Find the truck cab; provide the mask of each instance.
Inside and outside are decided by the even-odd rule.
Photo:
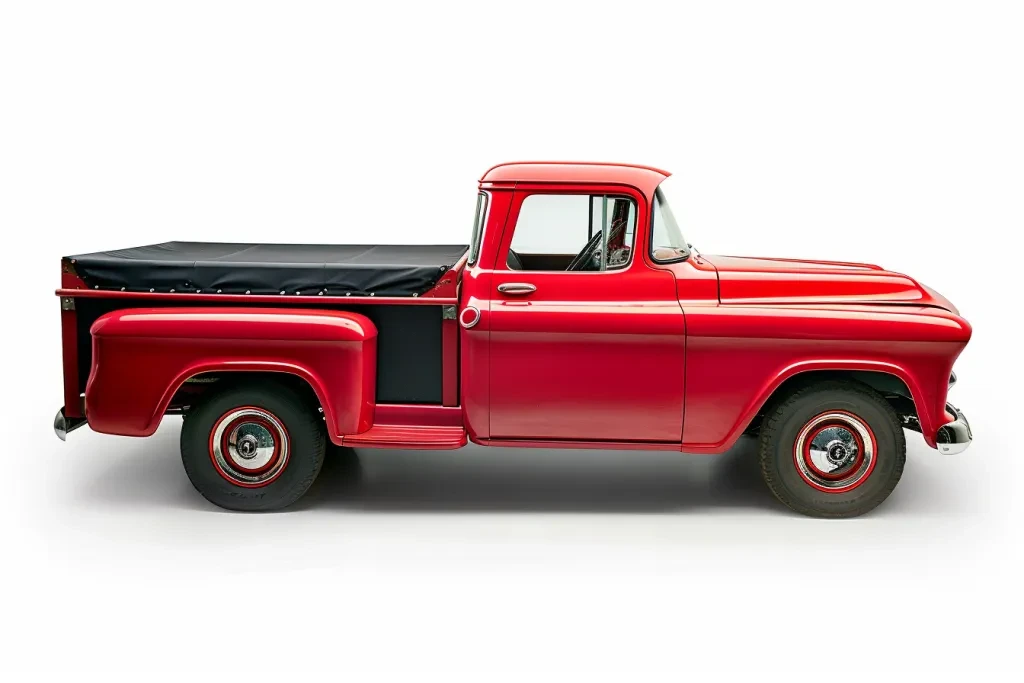
[[[669,266],[679,264],[695,274],[695,296],[716,302],[715,287],[700,288],[701,268],[712,284],[714,269],[692,259],[664,197],[655,194],[663,173],[639,167],[587,165],[569,166],[536,164],[500,166],[489,171],[481,182],[480,211],[461,292],[463,394],[487,397],[466,407],[466,422],[473,439],[661,444],[682,442],[685,368],[685,317],[679,302],[678,279]]]
[[[483,446],[670,450],[712,454],[727,451],[745,432],[758,437],[765,481],[781,502],[802,513],[830,517],[860,515],[882,502],[899,480],[905,458],[905,429],[921,433],[927,445],[949,454],[964,450],[972,438],[965,416],[946,401],[954,361],[970,338],[971,328],[949,301],[911,278],[871,264],[702,255],[687,243],[675,210],[682,196],[669,173],[651,167],[621,164],[527,162],[494,166],[481,177],[469,245],[381,247],[170,243],[66,258],[62,262],[61,304],[64,335],[65,404],[54,422],[59,437],[84,424],[107,433],[147,437],[167,414],[183,414],[182,458],[197,490],[219,506],[248,510],[283,508],[305,493],[330,448],[458,448],[470,441]]]

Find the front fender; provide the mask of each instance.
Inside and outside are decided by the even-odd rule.
[[[835,307],[807,305],[784,307],[726,306],[684,307],[688,328],[683,450],[691,452],[723,452],[732,446],[765,403],[786,380],[803,373],[819,371],[859,371],[887,373],[901,379],[912,395],[926,443],[935,448],[935,432],[954,418],[946,412],[946,393],[952,365],[970,338],[971,329],[965,319],[937,308],[872,305]]]
[[[148,436],[156,430],[174,394],[187,379],[201,373],[230,371],[280,372],[298,376],[309,384],[321,404],[331,440],[339,444],[343,435],[360,433],[370,428],[374,420],[377,329],[367,317],[356,313],[340,311],[258,308],[152,308],[117,310],[101,317],[92,325],[92,365],[85,393],[86,414],[90,427],[97,432],[133,436]]]

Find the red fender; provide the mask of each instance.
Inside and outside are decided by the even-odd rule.
[[[953,364],[971,336],[971,326],[958,315],[936,308],[871,305],[833,307],[809,305],[793,306],[684,306],[687,328],[685,404],[682,451],[720,453],[732,446],[746,427],[783,382],[802,373],[829,370],[879,372],[895,376],[904,383],[913,398],[925,443],[936,448],[936,431],[955,418],[946,411],[947,388]]]
[[[938,416],[944,413],[944,391],[942,395],[943,403],[937,404],[934,395],[924,391],[914,374],[893,363],[863,359],[817,359],[793,363],[766,380],[750,402],[746,405],[723,441],[717,444],[684,444],[683,450],[695,452],[722,452],[732,447],[759,411],[785,381],[803,373],[832,370],[841,371],[862,371],[883,373],[897,377],[908,387],[918,412],[923,435],[927,443],[934,448],[935,432],[941,424],[949,421],[949,416],[944,421]],[[936,405],[941,412],[937,415],[935,411]]]
[[[367,431],[374,422],[377,328],[364,315],[343,311],[254,308],[148,308],[116,310],[99,318],[92,326],[92,366],[85,394],[86,415],[91,428],[97,432],[133,436],[148,436],[156,430],[174,394],[187,379],[201,373],[230,371],[281,372],[301,377],[312,388],[322,406],[331,441],[340,444],[344,435]]]

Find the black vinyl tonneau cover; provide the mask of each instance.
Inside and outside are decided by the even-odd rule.
[[[296,294],[413,296],[425,293],[468,250],[466,245],[325,245],[168,242],[160,244],[69,257],[77,274],[91,288],[133,291],[178,292],[198,291],[230,294]]]

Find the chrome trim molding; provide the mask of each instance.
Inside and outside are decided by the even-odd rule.
[[[936,434],[937,447],[940,453],[953,455],[964,452],[972,441],[973,437],[969,423],[963,413],[950,403],[946,405],[947,410],[956,416],[955,420],[940,427]]]

